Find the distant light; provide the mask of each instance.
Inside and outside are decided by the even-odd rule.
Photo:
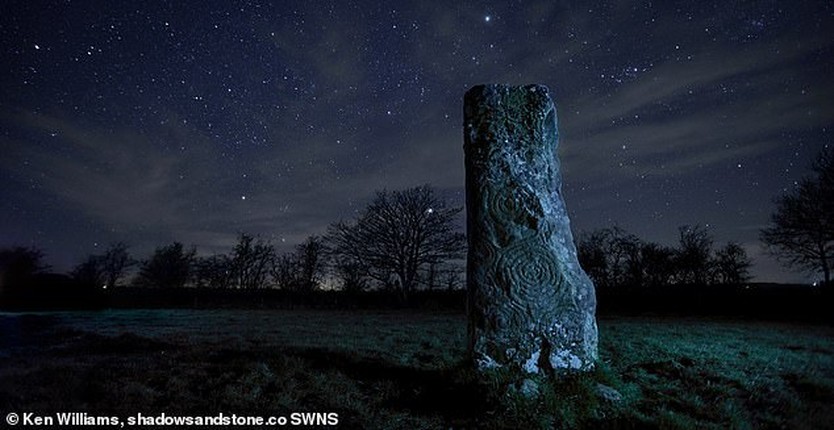
[[[434,210],[433,208],[429,208],[426,210],[427,214],[431,214],[435,211]]]
[[[492,18],[491,17],[490,15],[486,15],[484,18],[485,22],[490,22]]]
[[[102,287],[102,289],[107,289],[107,284],[103,284]]]
[[[241,198],[241,200],[246,200],[246,196],[244,195],[242,195]]]
[[[37,44],[35,44],[34,47],[36,50],[40,50],[40,46]]]

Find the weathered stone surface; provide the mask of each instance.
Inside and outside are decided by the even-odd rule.
[[[481,370],[498,367],[542,376],[592,369],[597,358],[597,328],[595,318],[596,299],[592,282],[580,267],[561,190],[560,168],[556,153],[558,142],[556,111],[546,87],[538,85],[520,86],[486,85],[473,87],[465,94],[464,108],[468,253],[467,269],[469,328],[469,350]]]
[[[612,403],[617,403],[622,401],[623,397],[621,393],[615,389],[609,386],[602,384],[597,383],[596,388],[596,393],[598,397],[607,402]]]

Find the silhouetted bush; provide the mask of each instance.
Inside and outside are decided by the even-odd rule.
[[[677,249],[642,240],[618,227],[597,230],[580,235],[577,248],[580,263],[599,291],[614,288],[652,288],[673,285],[685,285],[704,286],[718,284],[740,285],[749,280],[748,271],[751,263],[744,249],[733,241],[717,251],[712,250],[713,240],[704,227],[696,225],[679,227],[679,241]]]
[[[174,242],[173,244],[156,249],[150,259],[143,262],[135,282],[139,286],[162,288],[174,288],[183,287],[192,277],[196,253],[194,248],[186,251],[182,243]]]

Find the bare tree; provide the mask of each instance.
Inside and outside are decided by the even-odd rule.
[[[820,153],[813,166],[813,176],[804,178],[792,192],[779,197],[776,201],[776,212],[772,214],[768,226],[760,231],[760,237],[767,251],[788,266],[815,273],[822,273],[826,285],[830,285],[832,264],[834,264],[834,196],[834,149],[828,148]]]
[[[341,290],[349,292],[359,292],[364,291],[367,287],[367,281],[366,272],[360,264],[348,258],[337,258],[332,264],[332,268],[341,281]]]
[[[70,276],[77,281],[84,285],[100,287],[106,285],[106,276],[104,272],[101,255],[89,255],[83,262],[74,267],[70,273]]]
[[[157,248],[149,260],[143,262],[138,277],[138,281],[139,285],[163,288],[183,287],[190,280],[196,259],[196,249],[185,250],[182,243],[174,242],[173,244]]]
[[[275,258],[270,269],[271,276],[277,287],[281,289],[303,292],[310,292],[319,288],[324,275],[326,248],[321,237],[313,235],[307,238],[303,243],[296,245],[294,252],[287,253]]]
[[[675,260],[675,251],[671,248],[651,242],[642,244],[641,251],[641,259],[643,266],[643,277],[645,285],[655,287],[667,285],[671,283],[676,273]]]
[[[465,269],[463,265],[452,262],[453,263],[442,264],[440,271],[440,280],[445,288],[449,291],[462,288],[464,279],[463,276]]]
[[[705,284],[708,280],[711,240],[701,227],[681,227],[681,250],[676,250],[667,246],[651,242],[646,242],[616,226],[582,234],[577,245],[579,259],[582,266],[597,286],[603,288],[619,286],[663,286],[678,282],[694,282],[697,277]],[[698,242],[705,237],[708,243]]]
[[[321,237],[313,235],[309,237],[302,243],[296,246],[296,261],[298,265],[298,282],[297,289],[308,292],[319,288],[322,278],[325,265],[325,246]]]
[[[683,226],[679,227],[679,248],[676,253],[676,266],[678,270],[679,282],[686,284],[706,285],[709,280],[709,265],[712,253],[712,247],[713,241],[706,229],[699,225],[693,226]]]
[[[583,268],[593,280],[596,285],[603,288],[608,287],[626,285],[641,285],[643,276],[643,266],[641,260],[641,241],[636,235],[625,232],[622,228],[616,227],[601,229],[588,234],[583,234],[578,242],[578,257]]]
[[[267,287],[267,282],[270,266],[271,268],[275,256],[274,247],[261,239],[256,239],[249,235],[241,233],[237,244],[234,248],[229,263],[230,280],[232,288],[249,289],[259,289]]]
[[[419,276],[422,285],[429,290],[435,290],[440,289],[453,290],[461,287],[463,282],[463,273],[465,270],[460,261],[454,260],[435,262],[426,265]]]
[[[340,258],[362,269],[365,275],[387,285],[395,281],[405,298],[417,285],[419,270],[428,265],[449,259],[462,258],[465,250],[465,239],[463,234],[455,231],[454,221],[463,208],[447,208],[444,202],[436,197],[432,188],[428,186],[421,186],[400,191],[378,192],[374,200],[368,205],[355,223],[340,222],[330,226],[327,241],[332,252]]]
[[[438,286],[439,276],[439,262],[430,262],[425,269],[423,276],[419,276],[417,277],[422,278],[423,282],[428,290],[434,290]]]
[[[597,287],[605,287],[610,286],[610,271],[607,250],[608,233],[604,228],[590,233],[584,232],[580,235],[577,245],[578,258],[582,267]]]
[[[295,253],[285,253],[280,256],[275,257],[272,265],[270,269],[270,274],[276,287],[283,290],[296,290],[299,283],[300,274],[299,265]]]
[[[110,246],[101,257],[101,266],[103,271],[105,284],[108,287],[116,287],[118,282],[123,278],[128,268],[136,264],[130,257],[127,251],[128,247],[124,242],[118,242]]]
[[[738,285],[750,280],[749,269],[752,264],[744,248],[734,242],[730,242],[725,246],[717,251],[714,260],[715,281],[719,283],[734,285]]]
[[[194,274],[195,282],[198,287],[221,288],[228,288],[230,283],[231,276],[230,267],[231,266],[229,257],[225,255],[212,255],[214,256],[197,258],[195,262]]]
[[[32,276],[49,270],[50,266],[43,263],[44,254],[41,250],[34,248],[29,248],[17,246],[12,248],[0,250],[0,291],[9,286],[16,287],[21,286],[30,280]]]
[[[94,255],[90,255],[81,263],[73,268],[70,274],[76,280],[86,285],[94,285],[97,287],[109,288],[116,287],[118,282],[124,277],[127,269],[136,264],[127,251],[128,246],[122,242],[113,244],[102,254]]]

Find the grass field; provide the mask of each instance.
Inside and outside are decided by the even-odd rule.
[[[601,366],[593,376],[563,381],[544,388],[538,400],[496,394],[489,383],[480,383],[462,362],[465,346],[465,317],[452,313],[384,312],[192,310],[133,310],[34,314],[0,314],[0,413],[85,411],[93,415],[178,414],[215,415],[219,413],[269,416],[301,411],[338,412],[340,428],[752,428],[834,428],[834,329],[830,326],[719,320],[636,318],[600,319]],[[620,402],[608,402],[594,394],[597,381],[616,388],[624,397]]]

